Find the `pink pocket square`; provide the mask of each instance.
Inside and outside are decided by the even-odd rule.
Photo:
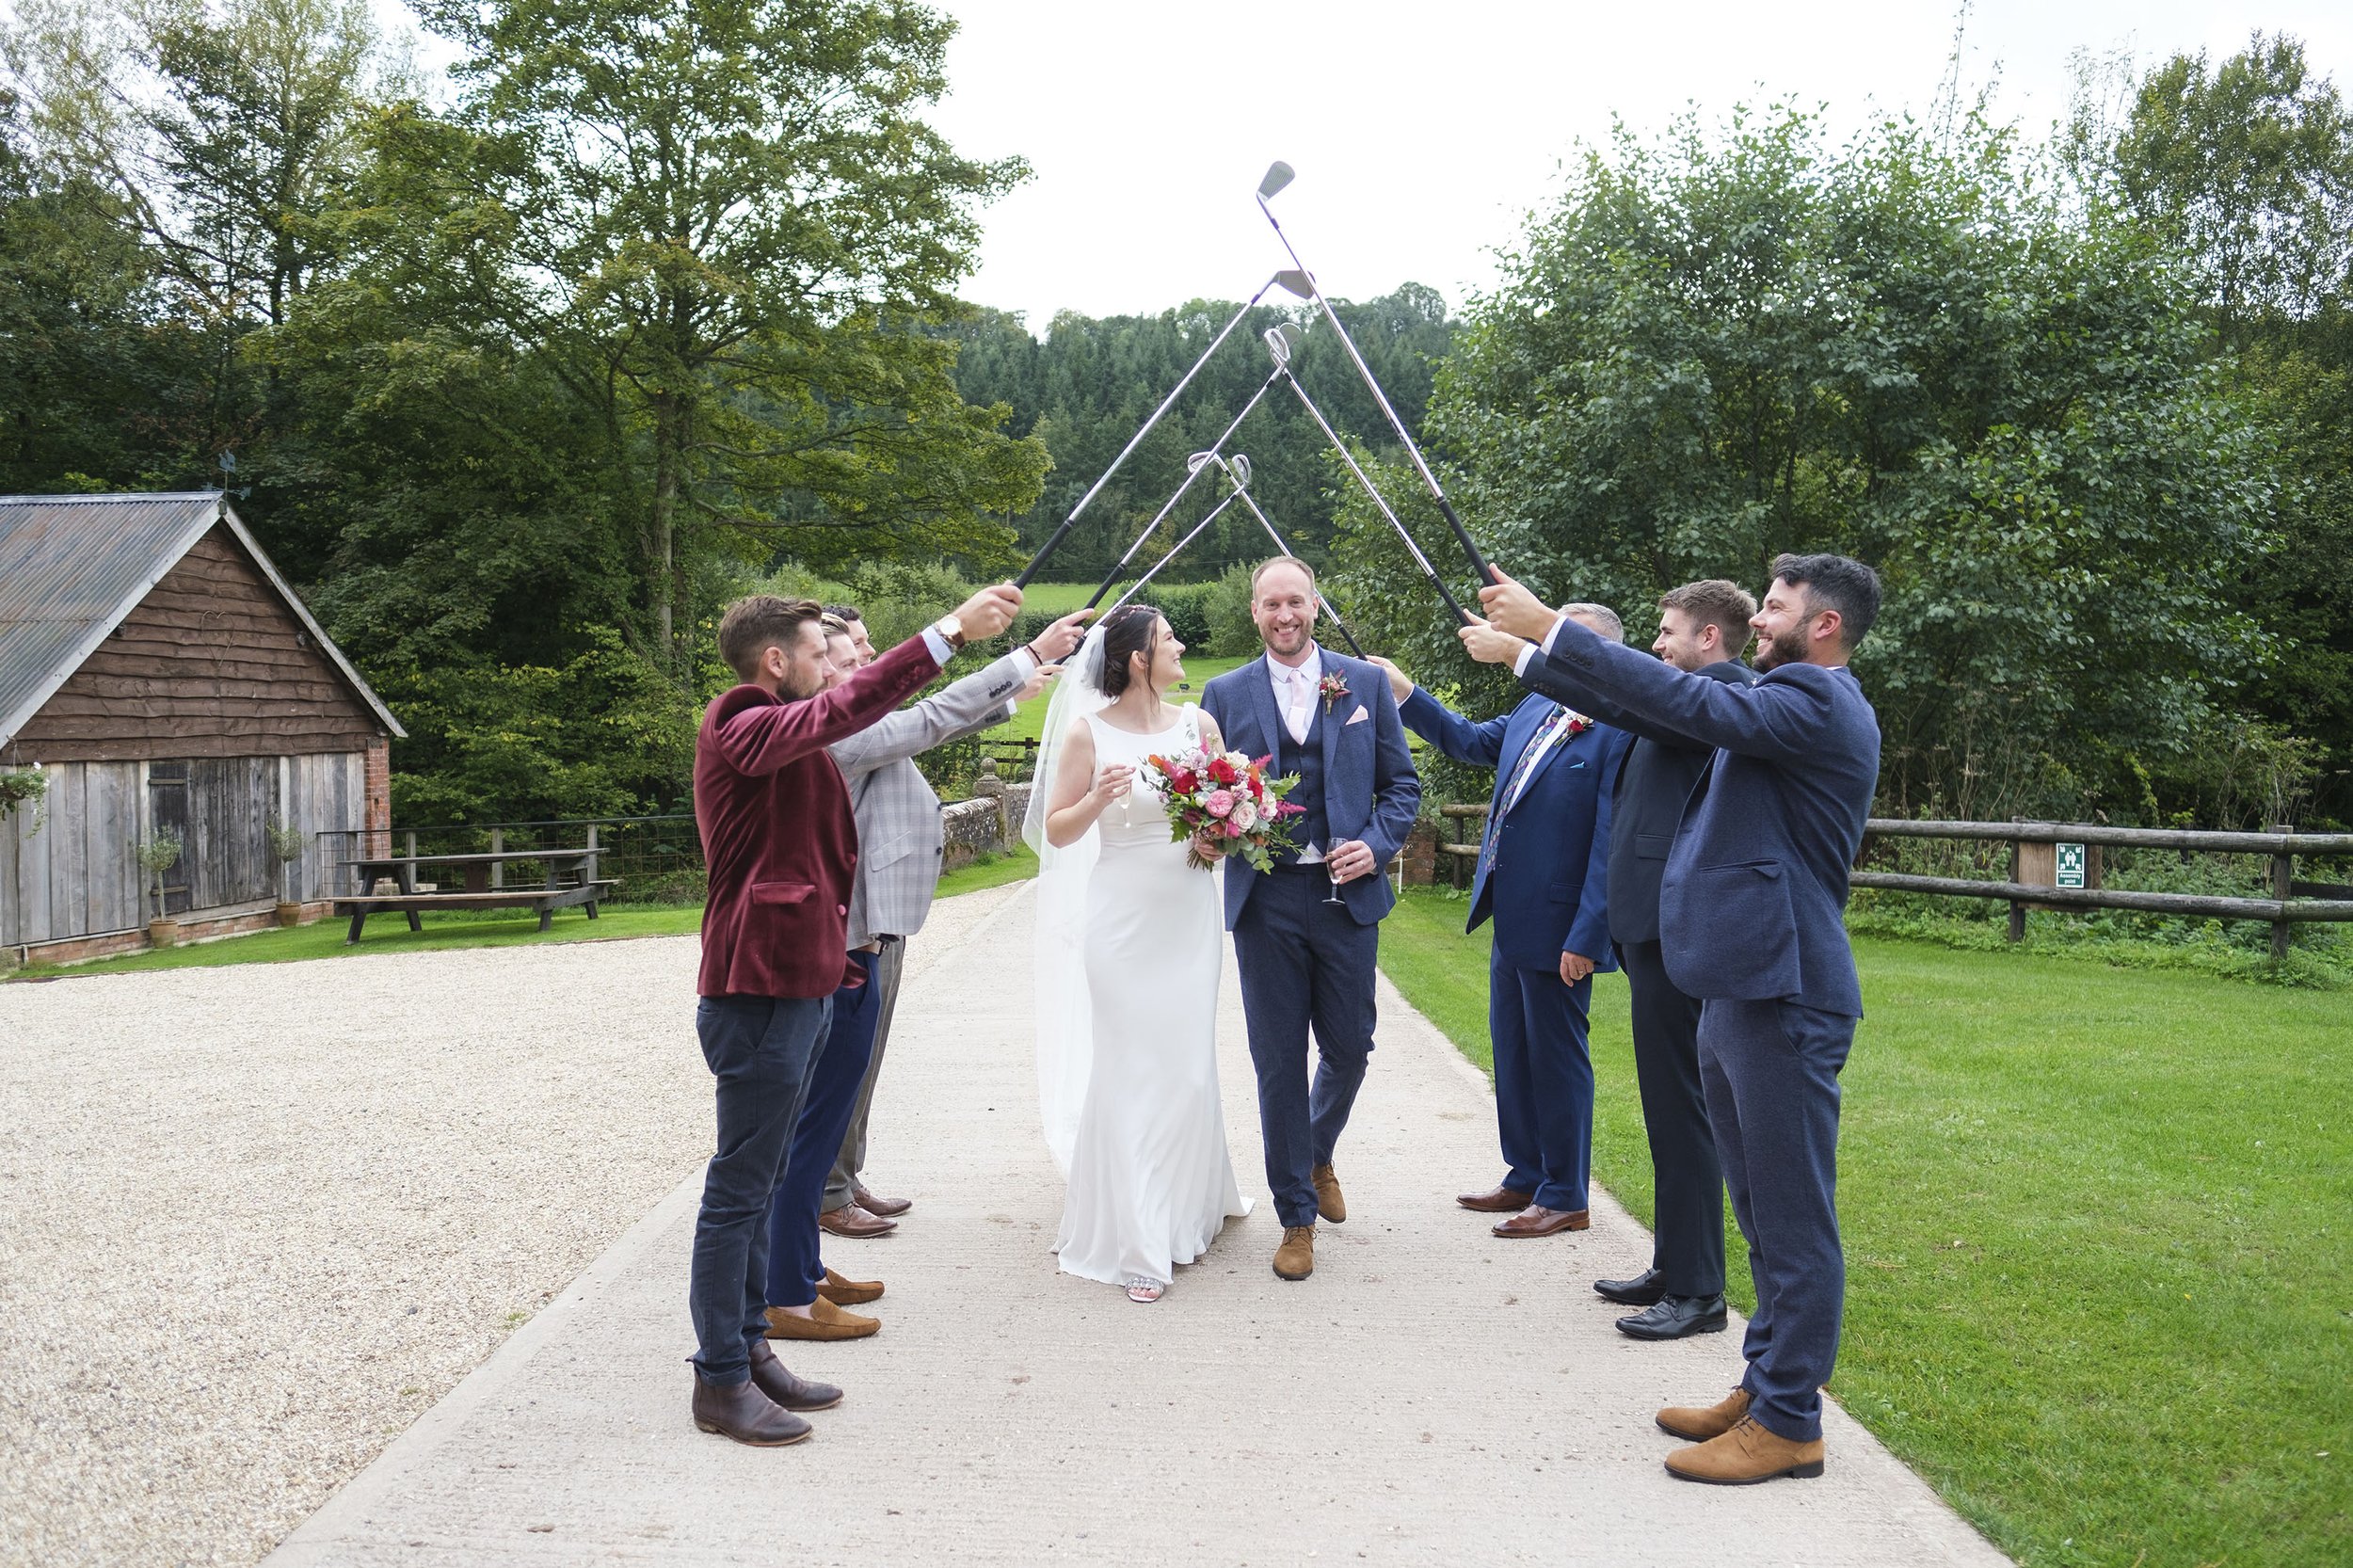
[[[1368,721],[1369,717],[1369,711],[1359,707],[1345,723],[1344,727],[1350,726]]]

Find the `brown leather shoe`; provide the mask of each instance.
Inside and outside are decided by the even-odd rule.
[[[1727,1398],[1709,1407],[1667,1407],[1656,1413],[1656,1424],[1670,1434],[1695,1443],[1704,1443],[1725,1433],[1748,1416],[1752,1397],[1744,1386],[1736,1386]]]
[[[1273,1271],[1281,1278],[1293,1281],[1305,1279],[1312,1273],[1314,1266],[1313,1252],[1314,1226],[1309,1225],[1285,1227],[1282,1242],[1275,1252],[1273,1262]]]
[[[1319,1216],[1326,1223],[1338,1224],[1346,1220],[1347,1212],[1342,1193],[1332,1164],[1328,1163],[1312,1167],[1311,1179],[1317,1193]]]
[[[894,1219],[909,1210],[912,1206],[911,1200],[878,1197],[857,1182],[852,1182],[850,1192],[852,1204],[877,1217]]]
[[[825,1233],[849,1239],[868,1239],[886,1235],[896,1229],[896,1221],[878,1217],[854,1202],[835,1209],[820,1212],[819,1224]]]
[[[1804,1480],[1823,1475],[1825,1446],[1821,1438],[1798,1442],[1782,1436],[1745,1417],[1728,1431],[1708,1441],[1671,1453],[1664,1462],[1670,1473],[1681,1479],[1719,1485],[1748,1485],[1786,1476]]]
[[[817,1295],[840,1307],[868,1304],[880,1298],[886,1290],[881,1281],[853,1281],[845,1278],[827,1267],[824,1271],[824,1280],[817,1288]]]
[[[752,1341],[748,1349],[752,1382],[779,1408],[794,1412],[819,1411],[840,1404],[844,1392],[836,1385],[798,1377],[784,1367],[764,1338]]]
[[[1545,1237],[1564,1231],[1584,1230],[1590,1227],[1590,1211],[1586,1209],[1570,1211],[1551,1209],[1531,1204],[1520,1212],[1492,1227],[1494,1236],[1513,1239]]]
[[[765,1311],[767,1338],[815,1341],[831,1341],[869,1336],[879,1331],[879,1320],[843,1311],[821,1295],[812,1304],[811,1316],[806,1319],[774,1306]]]
[[[1514,1213],[1528,1207],[1533,1201],[1533,1192],[1519,1192],[1499,1185],[1487,1192],[1459,1194],[1455,1202],[1464,1208],[1482,1212]]]
[[[776,1447],[798,1443],[811,1434],[810,1424],[777,1406],[753,1381],[725,1385],[709,1384],[696,1373],[691,1416],[699,1431],[723,1435],[748,1446]]]

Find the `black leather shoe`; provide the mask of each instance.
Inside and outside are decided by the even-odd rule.
[[[1670,1340],[1700,1334],[1721,1332],[1727,1327],[1728,1317],[1724,1298],[1721,1293],[1705,1297],[1664,1296],[1641,1313],[1619,1319],[1615,1325],[1621,1332],[1638,1339]]]
[[[803,1412],[824,1410],[840,1403],[844,1395],[837,1385],[801,1378],[788,1370],[776,1356],[765,1337],[751,1342],[748,1347],[752,1382],[777,1406],[787,1411]]]
[[[1641,1307],[1659,1302],[1666,1293],[1660,1271],[1650,1269],[1632,1278],[1621,1280],[1598,1280],[1593,1283],[1593,1289],[1605,1299],[1624,1304]]]
[[[748,1446],[774,1447],[794,1444],[811,1435],[810,1424],[777,1406],[753,1381],[724,1385],[708,1383],[697,1372],[692,1404],[693,1421],[700,1431],[723,1435]]]

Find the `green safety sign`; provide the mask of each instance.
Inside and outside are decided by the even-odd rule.
[[[2056,843],[2056,887],[2063,888],[2085,888],[2086,883],[2087,849],[2082,843]]]

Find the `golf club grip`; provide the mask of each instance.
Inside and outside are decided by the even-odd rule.
[[[1125,562],[1124,558],[1112,565],[1102,581],[1085,602],[1082,608],[1092,609],[1098,605],[1110,591]]]
[[[1361,659],[1369,657],[1351,631],[1336,613],[1333,617],[1334,625],[1355,656]]]
[[[1048,538],[1032,556],[1030,562],[1013,581],[1013,586],[1025,590],[1037,572],[1067,536],[1077,520],[1074,512]]]
[[[1476,579],[1482,586],[1495,584],[1497,581],[1493,570],[1481,552],[1449,501],[1440,493],[1435,498],[1442,514],[1456,535],[1473,568]]]

